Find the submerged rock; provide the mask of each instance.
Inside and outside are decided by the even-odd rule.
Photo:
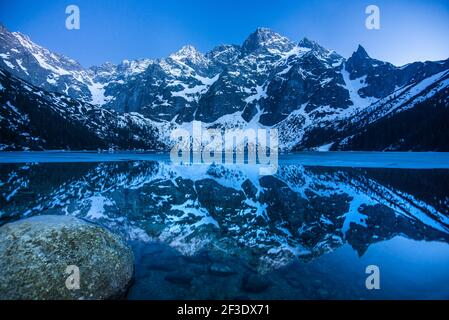
[[[233,269],[227,265],[220,263],[213,263],[210,267],[210,273],[219,276],[227,276],[232,274],[236,272]]]
[[[0,299],[114,299],[124,297],[132,281],[134,269],[134,257],[130,248],[116,235],[101,227],[73,217],[65,216],[39,216],[7,224],[0,228]]]
[[[175,284],[190,285],[194,275],[189,272],[179,271],[177,272],[173,272],[166,275],[165,280],[167,281]]]
[[[248,274],[250,275],[245,275],[242,281],[242,289],[247,292],[255,293],[259,293],[264,291],[269,288],[272,284],[272,282],[264,277],[260,275],[254,274]]]

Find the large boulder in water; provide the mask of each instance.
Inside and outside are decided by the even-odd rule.
[[[134,270],[134,257],[132,251],[120,237],[101,227],[73,217],[65,216],[38,216],[3,225],[0,229],[0,299],[114,299],[124,297],[132,281]]]

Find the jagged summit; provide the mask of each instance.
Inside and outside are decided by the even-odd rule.
[[[354,52],[352,56],[354,57],[363,58],[370,58],[370,57],[366,51],[364,47],[359,44],[357,50]]]
[[[175,61],[175,62],[187,65],[191,67],[200,66],[205,69],[209,62],[206,58],[204,54],[197,50],[194,46],[190,45],[185,45],[178,51],[170,55],[169,58]]]
[[[373,68],[381,64],[385,63],[371,58],[363,47],[360,44],[357,49],[346,62],[346,68],[351,74],[352,78],[358,78],[372,72]]]
[[[330,51],[320,45],[315,41],[308,39],[310,38],[304,37],[303,39],[299,41],[298,45],[303,48],[307,48],[312,50],[313,51],[321,53],[325,53]]]
[[[272,34],[276,33],[274,32],[269,28],[265,27],[258,27],[255,32],[255,33],[259,33],[263,34],[262,33],[268,34]]]
[[[200,60],[204,59],[204,55],[195,48],[194,46],[190,45],[185,45],[178,51],[170,55],[170,58],[181,61],[188,59],[191,60]]]
[[[182,48],[172,55],[179,56],[190,56],[198,54],[201,54],[194,46],[190,45],[186,45],[182,47]]]
[[[275,32],[268,28],[261,27],[256,29],[256,31],[249,35],[249,36],[244,42],[242,46],[242,50],[244,54],[249,54],[255,51],[262,49],[273,49],[281,51],[289,51],[295,46],[294,43],[287,38]]]

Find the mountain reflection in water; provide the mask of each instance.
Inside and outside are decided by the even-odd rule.
[[[0,224],[26,217],[43,214],[72,215],[98,223],[128,239],[136,254],[136,280],[128,298],[170,299],[259,298],[263,299],[418,298],[449,298],[449,169],[341,168],[305,166],[281,162],[277,175],[260,177],[257,166],[217,165],[196,164],[190,165],[174,165],[164,161],[130,161],[121,162],[0,164]],[[365,267],[371,264],[378,265],[382,273],[382,290],[369,291],[365,287]]]

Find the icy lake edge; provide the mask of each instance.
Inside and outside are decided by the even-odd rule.
[[[302,152],[279,154],[279,163],[284,164],[298,164],[306,166],[341,167],[382,168],[415,169],[449,169],[449,153],[443,152],[358,152]],[[90,151],[13,151],[11,152],[0,152],[0,163],[61,163],[70,162],[74,163],[93,162],[111,162],[134,161],[155,161],[170,162],[170,158],[169,153],[153,152],[124,152],[102,153]],[[191,164],[200,164],[198,163],[188,163]]]

